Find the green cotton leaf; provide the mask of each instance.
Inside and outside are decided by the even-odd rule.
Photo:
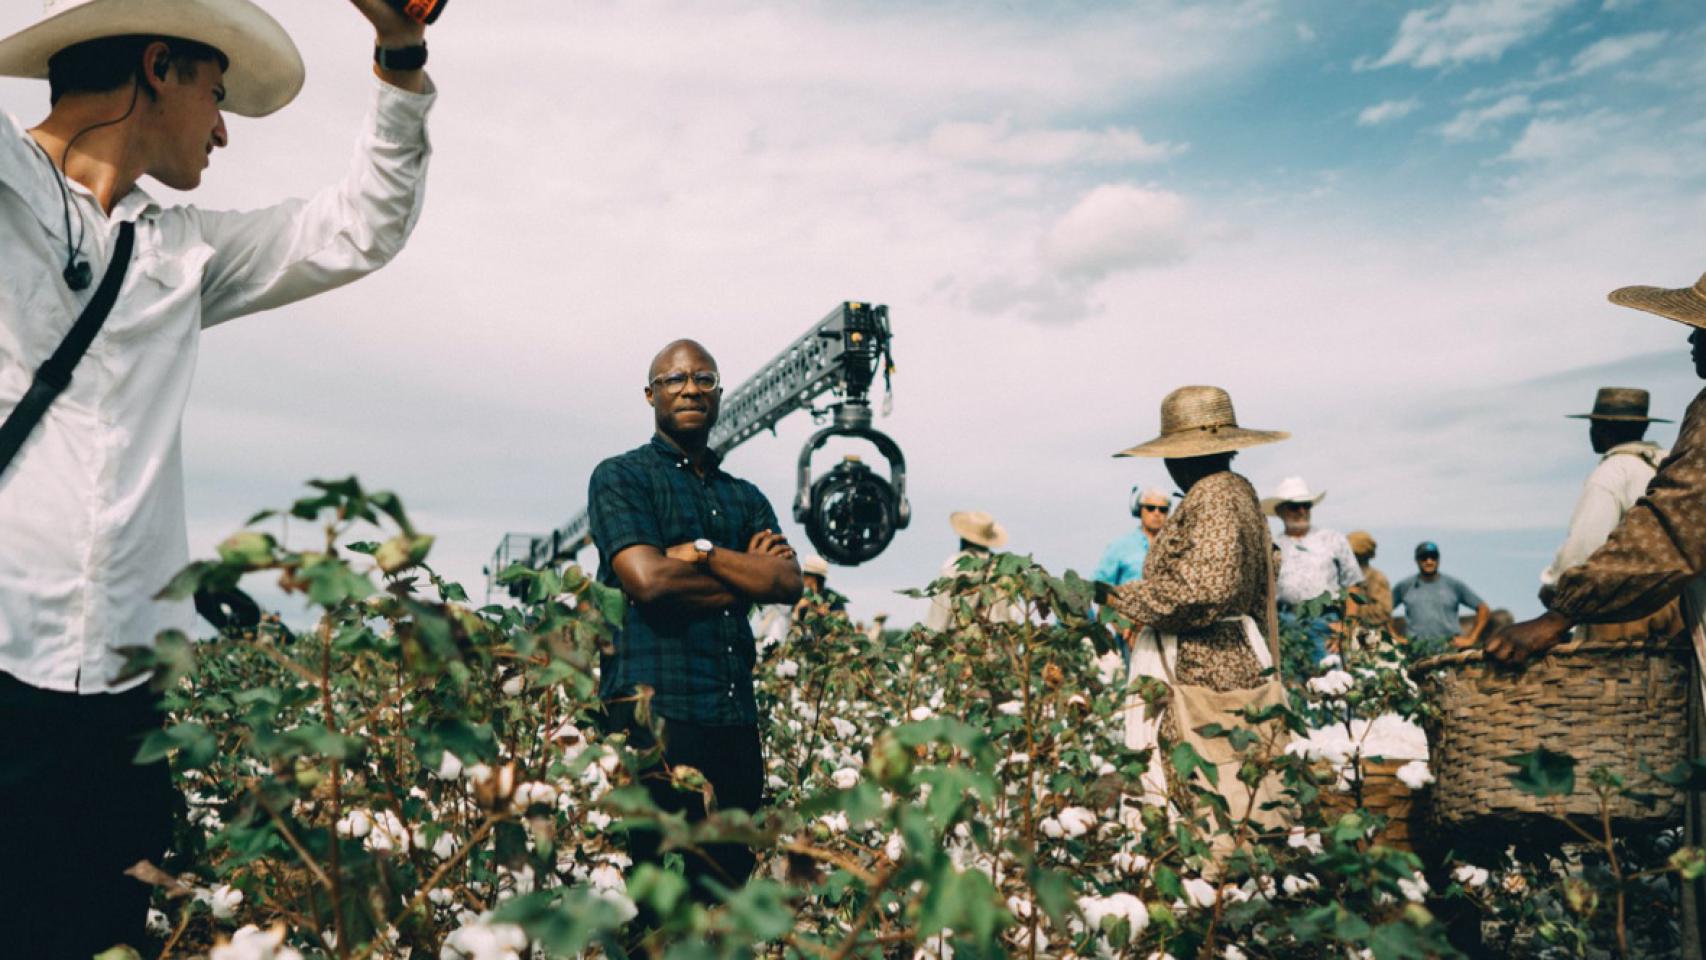
[[[769,879],[753,879],[737,890],[731,891],[712,880],[708,884],[720,895],[724,897],[724,907],[736,922],[736,927],[759,941],[774,940],[791,931],[794,925],[794,913],[789,904],[789,888]]]
[[[1060,929],[1065,929],[1075,905],[1074,892],[1066,874],[1036,867],[1029,876],[1029,884],[1036,902],[1054,925]]]
[[[425,561],[435,540],[433,536],[415,536],[407,534],[400,534],[383,543],[373,554],[376,564],[386,574],[394,574],[419,565]]]
[[[355,541],[345,545],[345,549],[355,553],[366,555],[372,555],[379,547],[378,542],[368,541]]]
[[[489,723],[472,724],[461,719],[447,718],[435,722],[424,734],[417,728],[410,732],[417,745],[417,755],[424,766],[436,769],[443,751],[448,751],[464,762],[489,762],[496,759],[498,753],[496,737]],[[592,751],[583,751],[584,756]]]
[[[197,592],[205,575],[217,569],[219,565],[209,561],[194,561],[174,575],[164,588],[154,595],[153,599],[158,600],[177,601],[190,598]]]
[[[327,554],[305,554],[296,576],[307,584],[307,591],[311,601],[324,608],[331,608],[346,602],[364,599],[375,591],[372,583],[352,570],[343,562]]]
[[[1395,921],[1384,924],[1373,930],[1367,941],[1369,950],[1373,953],[1375,960],[1422,960],[1439,955],[1436,947],[1422,931],[1408,922]]]
[[[682,875],[646,862],[636,867],[626,886],[628,895],[638,904],[646,904],[660,917],[668,917],[688,891],[687,883]]]
[[[1507,778],[1519,792],[1538,797],[1555,796],[1567,796],[1574,792],[1576,760],[1570,755],[1543,748],[1530,752],[1501,758],[1504,763],[1517,767],[1515,772],[1507,774]]]
[[[1190,743],[1182,741],[1175,745],[1170,755],[1170,761],[1181,782],[1188,782],[1193,771],[1201,771],[1210,785],[1217,786],[1219,773],[1217,768],[1203,759]]]
[[[388,491],[380,491],[369,494],[366,499],[369,504],[384,513],[393,520],[406,536],[414,538],[415,532],[405,513],[400,499],[395,493]]]
[[[1667,771],[1655,771],[1644,758],[1638,760],[1639,768],[1661,782],[1674,787],[1694,792],[1706,790],[1706,760],[1689,758],[1679,762]]]
[[[322,725],[308,724],[286,731],[281,735],[283,743],[294,748],[290,754],[322,757],[343,761],[357,758],[365,748],[365,743],[361,739],[341,734]]]
[[[518,924],[534,943],[543,948],[549,956],[576,956],[596,939],[621,927],[622,919],[617,907],[585,887],[567,889],[558,888],[514,897],[502,903],[494,912],[493,922]],[[518,825],[506,823],[499,826],[500,838],[504,827],[513,827],[516,832],[524,833]]]
[[[1175,871],[1166,865],[1155,865],[1150,876],[1158,893],[1165,899],[1170,901],[1184,899],[1185,893],[1180,879]]]
[[[607,624],[614,627],[621,627],[625,620],[627,604],[626,598],[620,590],[595,582],[587,582],[587,591]]]
[[[1336,912],[1333,927],[1333,936],[1341,942],[1355,944],[1360,944],[1367,941],[1371,934],[1371,925],[1358,915],[1340,907]]]
[[[243,526],[251,526],[280,515],[280,511],[268,508],[260,511],[254,514],[244,521]]]
[[[143,740],[133,760],[137,764],[149,764],[164,758],[174,752],[179,752],[180,766],[187,769],[199,769],[211,763],[218,754],[218,743],[211,731],[201,723],[183,722],[164,729],[150,732]]]
[[[270,534],[254,531],[242,531],[228,537],[217,546],[216,550],[222,563],[248,570],[262,569],[274,561],[277,542]]]

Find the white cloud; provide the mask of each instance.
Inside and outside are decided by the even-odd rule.
[[[1053,270],[1069,278],[1098,279],[1118,270],[1178,263],[1187,257],[1192,243],[1191,205],[1184,197],[1169,191],[1126,184],[1104,184],[1090,191],[1055,224],[1042,241],[1044,260]]]
[[[1668,35],[1662,31],[1654,31],[1604,38],[1593,43],[1572,57],[1573,74],[1580,75],[1621,63],[1636,55],[1656,48],[1664,42]]]
[[[1144,163],[1166,159],[1183,151],[1181,145],[1148,142],[1137,130],[1124,127],[1109,127],[1099,130],[1077,129],[1033,129],[1015,130],[1007,117],[989,122],[948,122],[937,125],[928,136],[927,149],[932,156],[957,162],[1025,167],[1053,167],[1072,164],[1097,165]]]
[[[1402,100],[1388,100],[1365,108],[1358,115],[1357,122],[1358,126],[1373,126],[1399,119],[1410,114],[1421,106],[1421,100],[1414,98]]]
[[[1537,118],[1531,121],[1506,154],[1505,159],[1518,162],[1535,162],[1556,161],[1584,154],[1607,138],[1609,114],[1598,112],[1580,116],[1552,118]]]
[[[1404,16],[1392,45],[1383,56],[1369,66],[1376,68],[1405,64],[1418,68],[1446,67],[1474,61],[1496,61],[1509,49],[1543,32],[1563,9],[1571,5],[1575,0],[1455,0],[1428,8],[1412,10]]]
[[[1458,141],[1471,139],[1477,136],[1485,129],[1509,118],[1529,113],[1534,109],[1527,95],[1515,94],[1506,97],[1487,107],[1465,109],[1441,128],[1440,132],[1448,140]]]

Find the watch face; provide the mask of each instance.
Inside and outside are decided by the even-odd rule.
[[[708,553],[712,551],[714,545],[709,539],[701,538],[694,542],[694,548],[701,553]]]

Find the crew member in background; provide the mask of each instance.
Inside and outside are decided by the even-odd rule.
[[[1605,541],[1625,513],[1642,497],[1667,451],[1643,438],[1650,424],[1671,421],[1649,417],[1649,394],[1645,389],[1606,387],[1599,389],[1592,412],[1570,417],[1590,420],[1589,440],[1594,453],[1602,455],[1598,464],[1588,476],[1571,516],[1568,532],[1553,561],[1540,575],[1543,604],[1563,571],[1580,564]]]
[[[1115,586],[1142,578],[1145,560],[1171,509],[1170,498],[1163,491],[1153,488],[1143,488],[1140,493],[1136,488],[1132,492],[1130,511],[1139,521],[1138,527],[1112,542],[1105,550],[1092,576],[1093,580]]]
[[[1406,619],[1407,654],[1413,659],[1441,652],[1449,647],[1464,648],[1473,646],[1486,628],[1490,614],[1488,606],[1463,582],[1440,572],[1440,552],[1436,542],[1424,541],[1416,546],[1415,555],[1418,573],[1399,582],[1393,589],[1393,605],[1405,607]],[[1461,630],[1459,607],[1473,609],[1475,617],[1472,627],[1466,633]]]
[[[1500,630],[1487,642],[1486,655],[1507,663],[1522,663],[1565,640],[1575,624],[1623,623],[1651,616],[1679,598],[1694,650],[1685,717],[1690,754],[1697,764],[1706,753],[1706,712],[1702,698],[1702,658],[1706,656],[1706,393],[1704,389],[1689,405],[1671,455],[1662,462],[1643,496],[1628,509],[1604,543],[1584,561],[1561,571],[1541,617]],[[1706,279],[1705,275],[1691,288],[1627,287],[1611,293],[1612,302],[1673,319],[1690,326],[1691,359],[1697,377],[1706,380]],[[1682,957],[1706,956],[1706,882],[1695,878],[1682,882]],[[1684,843],[1697,848],[1706,838],[1706,794],[1689,792],[1684,820]]]
[[[121,873],[140,859],[159,860],[170,842],[176,797],[166,764],[134,765],[137,743],[161,721],[144,676],[120,682],[124,647],[149,647],[162,629],[194,630],[191,606],[151,599],[188,561],[180,429],[202,329],[321,293],[379,269],[403,248],[420,214],[429,152],[424,119],[435,97],[424,73],[424,29],[379,0],[350,0],[377,36],[375,79],[366,84],[372,105],[345,180],[308,199],[245,212],[218,212],[157,201],[137,183],[147,176],[176,191],[193,190],[228,135],[222,112],[261,117],[289,104],[305,81],[301,56],[281,25],[249,0],[51,0],[42,19],[0,42],[0,75],[47,80],[48,115],[32,128],[0,114],[0,421],[0,659],[0,903],[5,904],[5,956],[85,959],[122,941],[144,949],[149,887]],[[69,338],[85,308],[111,306],[80,356],[62,396],[40,388],[58,378],[34,376]],[[96,297],[111,270],[117,297]]]
[[[644,394],[654,412],[655,434],[647,444],[598,464],[589,483],[589,527],[600,556],[599,582],[621,589],[628,601],[624,622],[614,639],[614,653],[601,658],[599,690],[611,730],[626,730],[635,749],[652,749],[654,731],[636,715],[641,686],[647,688],[663,765],[696,767],[711,785],[718,809],[758,810],[765,779],[752,677],[757,652],[748,618],[753,604],[797,602],[803,590],[801,571],[768,502],[754,485],[726,474],[707,442],[720,410],[720,378],[715,360],[696,341],[678,340],[664,347],[651,362]],[[685,854],[689,891],[703,903],[716,899],[704,879],[737,888],[746,882],[756,861],[743,844],[728,843]],[[661,764],[642,775],[642,781],[658,807],[696,821],[708,816],[702,795],[676,789]],[[635,864],[660,861],[658,833],[641,829],[629,833],[630,854]]]
[[[1370,564],[1376,555],[1377,543],[1367,531],[1357,530],[1346,535],[1346,539],[1352,550],[1362,575],[1362,587],[1356,591],[1365,601],[1357,605],[1357,621],[1364,626],[1374,629],[1390,627],[1392,617],[1393,597],[1390,581],[1384,573]]]
[[[960,538],[958,550],[942,565],[938,578],[950,578],[962,573],[960,561],[972,557],[987,563],[993,552],[1007,545],[1008,533],[989,513],[981,511],[958,511],[949,516],[950,526]],[[951,590],[934,596],[924,624],[930,630],[939,631],[947,629],[954,622],[953,597]],[[1008,603],[998,602],[986,610],[977,610],[975,614],[993,622],[1014,622],[1021,618],[1021,612]],[[975,599],[967,597],[967,602],[976,603]]]
[[[1311,669],[1325,657],[1330,646],[1336,652],[1343,622],[1356,614],[1356,604],[1344,591],[1362,582],[1361,568],[1346,538],[1336,531],[1312,526],[1312,509],[1325,498],[1325,491],[1314,493],[1300,476],[1283,479],[1273,496],[1263,499],[1262,508],[1282,520],[1283,530],[1275,540],[1281,553],[1277,592],[1281,639],[1305,646],[1284,651],[1290,657],[1305,656]],[[1333,601],[1318,613],[1306,616],[1299,607],[1326,594]]]
[[[827,578],[830,566],[827,560],[821,556],[814,554],[806,557],[802,564],[803,594],[793,607],[796,620],[814,609],[817,616],[824,616],[835,613],[845,614],[847,601],[845,596],[827,586]]]

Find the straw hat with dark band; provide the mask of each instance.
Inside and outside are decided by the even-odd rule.
[[[1643,389],[1612,387],[1603,387],[1598,390],[1592,413],[1565,415],[1571,418],[1587,419],[1616,422],[1651,423],[1670,423],[1670,420],[1648,416],[1649,404],[1649,392]]]
[[[949,518],[952,529],[964,540],[991,550],[998,550],[1008,542],[1008,532],[987,513],[982,511],[961,511],[952,513]]]
[[[229,59],[229,67],[224,76],[226,96],[221,109],[251,118],[270,114],[290,102],[304,85],[305,69],[297,48],[279,23],[250,0],[45,0],[43,18],[0,42],[0,75],[45,80],[50,59],[59,52],[86,41],[118,36],[147,35],[195,41],[217,49]]]
[[[1283,431],[1262,431],[1245,429],[1238,426],[1230,397],[1225,390],[1212,386],[1187,386],[1176,389],[1164,398],[1161,405],[1161,436],[1117,453],[1116,457],[1153,457],[1179,459],[1223,453],[1286,439],[1290,434]]]
[[[1659,315],[1701,329],[1706,329],[1706,274],[1694,286],[1674,289],[1645,286],[1630,286],[1615,290],[1608,297],[1612,303]]]

